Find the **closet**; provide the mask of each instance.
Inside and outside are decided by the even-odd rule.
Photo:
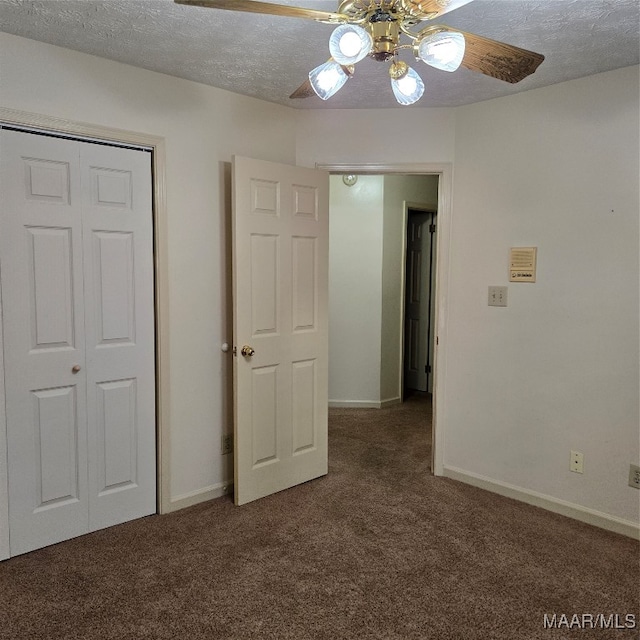
[[[11,556],[156,512],[155,336],[151,151],[5,129],[0,130],[0,283],[3,357],[0,361],[0,382],[4,377],[4,422],[6,426],[7,474],[0,474],[0,494],[8,496],[8,526],[0,527],[0,534],[8,529]]]

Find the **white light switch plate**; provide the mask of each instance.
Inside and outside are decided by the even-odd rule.
[[[507,286],[488,286],[488,306],[507,307]]]

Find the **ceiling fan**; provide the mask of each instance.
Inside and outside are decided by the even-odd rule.
[[[330,59],[309,72],[309,79],[292,93],[290,99],[303,98],[317,95],[325,101],[336,93],[354,73],[354,65],[366,57],[382,62],[390,61],[389,73],[394,96],[400,105],[409,105],[420,99],[424,92],[424,84],[418,73],[397,57],[401,50],[410,50],[416,58],[435,68],[450,72],[461,66],[510,83],[516,83],[535,72],[544,59],[543,55],[471,33],[463,32],[441,24],[429,24],[435,19],[474,0],[341,0],[336,13],[254,0],[173,0],[179,4],[218,9],[311,19],[322,23],[337,24],[329,40]]]

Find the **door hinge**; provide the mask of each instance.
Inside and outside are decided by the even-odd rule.
[[[425,373],[430,373],[432,372],[432,368],[431,365],[425,365]]]
[[[436,225],[434,224],[430,224],[429,227],[429,233],[433,233],[432,234],[436,232]]]

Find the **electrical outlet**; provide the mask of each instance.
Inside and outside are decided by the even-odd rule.
[[[507,286],[488,286],[488,306],[507,307]]]
[[[576,451],[572,450],[570,458],[570,471],[582,474],[584,470],[584,458],[583,453]]]
[[[221,451],[223,455],[230,454],[233,452],[233,434],[223,434],[221,444]]]
[[[629,486],[640,490],[640,466],[634,464],[630,464],[629,477]]]

